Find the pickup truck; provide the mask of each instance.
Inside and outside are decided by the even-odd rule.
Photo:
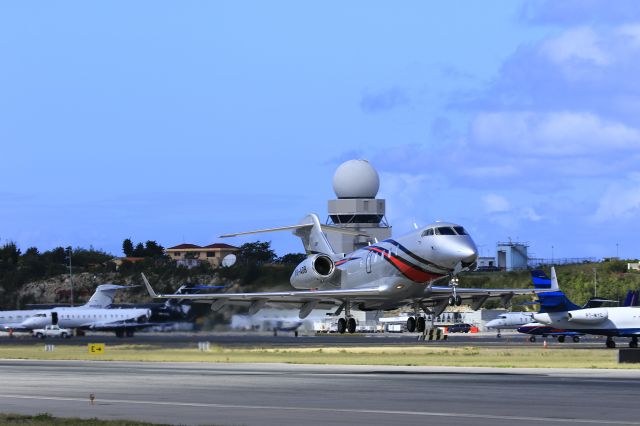
[[[72,330],[65,328],[61,328],[56,325],[49,325],[44,328],[32,330],[33,336],[42,339],[46,337],[70,338],[72,334]]]

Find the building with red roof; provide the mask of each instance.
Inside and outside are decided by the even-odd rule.
[[[181,265],[192,267],[197,265],[204,261],[208,262],[214,267],[220,266],[223,258],[228,255],[237,252],[240,248],[224,243],[216,243],[205,246],[201,246],[188,243],[184,243],[165,249],[167,255]]]

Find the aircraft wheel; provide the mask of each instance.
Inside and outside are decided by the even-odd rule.
[[[578,336],[574,336],[573,338],[573,342],[575,343],[579,343],[580,341],[580,337]]]
[[[453,296],[449,296],[448,301],[448,305],[451,306],[455,306],[456,300],[457,299]]]
[[[356,320],[353,318],[349,318],[347,321],[347,331],[352,334],[353,333],[355,333],[357,324],[356,325]]]
[[[460,296],[456,296],[455,299],[455,304],[456,306],[460,306],[462,303],[462,298]]]
[[[501,338],[501,334],[499,331],[496,336],[497,338]]]
[[[564,343],[565,341],[565,336],[558,336],[557,340],[559,341],[557,342]]]
[[[299,336],[299,332],[297,330],[294,332],[294,336],[297,337]]]
[[[420,333],[424,332],[426,328],[426,321],[424,317],[418,317],[417,319],[416,330]]]
[[[533,343],[536,342],[536,337],[534,336],[530,336],[529,339],[529,341]]]
[[[609,338],[611,337],[607,338],[606,345],[607,348],[613,349],[617,346],[616,345],[615,341],[611,338]]]
[[[124,337],[124,330],[120,329],[116,329],[115,331],[115,335],[117,338],[121,338]]]
[[[632,348],[637,348],[638,346],[638,341],[637,337],[633,337],[630,341],[629,343],[629,347]]]
[[[338,333],[343,334],[345,333],[347,324],[346,325],[346,321],[344,318],[340,318],[337,323],[337,329]]]
[[[413,333],[416,329],[416,319],[413,317],[409,317],[407,320],[406,327],[408,332]]]

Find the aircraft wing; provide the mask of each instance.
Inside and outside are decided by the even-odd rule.
[[[460,295],[463,299],[466,298],[476,296],[482,296],[499,297],[507,295],[512,295],[510,296],[530,294],[533,295],[541,292],[540,290],[521,288],[472,288],[456,287],[456,293]],[[448,286],[432,286],[431,289],[433,295],[437,295],[448,296],[452,294],[452,287]]]
[[[14,332],[31,331],[31,329],[26,328],[22,326],[22,323],[7,323],[9,324],[4,324],[0,326],[0,330],[5,331],[7,332],[11,330]]]
[[[128,328],[132,328],[136,329],[149,327],[160,324],[158,323],[147,323],[149,322],[140,323],[132,321],[114,321],[110,322],[92,322],[86,323],[78,328],[93,330],[105,331],[109,331],[117,329]]]

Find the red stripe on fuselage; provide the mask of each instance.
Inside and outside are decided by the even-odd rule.
[[[388,251],[373,246],[366,249],[380,254],[400,271],[405,276],[415,282],[424,283],[442,276],[437,274],[427,272],[419,269],[398,256],[392,254]]]

